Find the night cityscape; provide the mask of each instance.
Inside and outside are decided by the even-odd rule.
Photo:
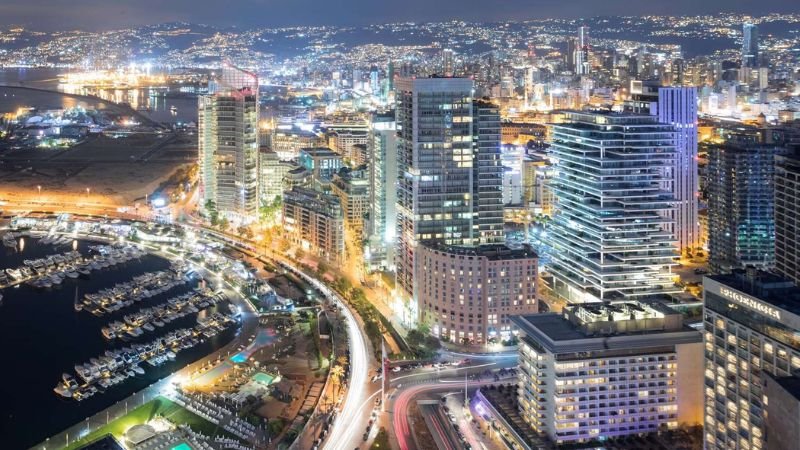
[[[800,5],[784,0],[649,3],[533,0],[409,2],[236,0],[228,4],[199,0],[117,2],[35,0],[0,4],[0,351],[0,448],[48,450],[573,450],[800,450]]]

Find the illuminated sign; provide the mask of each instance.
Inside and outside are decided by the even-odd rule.
[[[720,295],[730,300],[732,300],[738,304],[754,310],[760,313],[774,318],[778,320],[781,318],[779,310],[753,298],[742,294],[734,290],[723,287],[720,287]]]

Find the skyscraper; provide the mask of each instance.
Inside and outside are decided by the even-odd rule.
[[[800,216],[798,212],[800,208],[800,156],[777,156],[776,161],[775,186],[775,249],[776,271],[800,285]]]
[[[753,24],[745,23],[743,26],[742,60],[742,68],[755,68],[759,66],[759,34],[758,27]]]
[[[591,71],[591,64],[589,60],[589,29],[585,26],[578,27],[578,35],[575,52],[575,69],[577,74],[582,75],[588,75]]]
[[[669,228],[675,235],[677,247],[681,251],[700,247],[698,208],[698,170],[697,159],[698,143],[697,120],[697,91],[695,87],[661,87],[657,82],[633,80],[631,84],[631,109],[638,113],[649,113],[657,117],[659,122],[675,126],[676,142],[675,163],[669,171],[673,195],[675,199],[675,207],[668,211],[668,215],[675,223]]]
[[[571,72],[576,72],[577,42],[576,38],[572,37],[567,40],[567,45],[566,56],[565,61],[567,70]]]
[[[394,244],[396,240],[397,226],[397,182],[398,178],[397,165],[397,136],[394,111],[389,114],[383,115],[374,115],[371,122],[368,149],[370,156],[369,174],[370,184],[370,207],[368,227],[369,243],[369,257],[367,263],[372,269],[393,267]]]
[[[222,214],[246,220],[256,217],[258,208],[258,81],[254,74],[226,64],[220,77],[209,84],[209,94],[199,97],[198,131],[199,137],[198,143],[200,167],[201,191],[204,205],[211,203]]]
[[[504,239],[502,232],[502,198],[499,191],[502,181],[499,160],[500,127],[497,109],[483,102],[475,102],[473,98],[473,81],[469,79],[432,77],[411,79],[403,78],[397,80],[397,107],[396,114],[398,163],[397,216],[398,239],[396,260],[397,284],[406,300],[412,300],[409,309],[415,314],[418,310],[414,301],[414,267],[416,247],[424,241],[456,246],[503,243]]]
[[[782,152],[781,148],[764,145],[727,144],[710,147],[707,170],[709,229],[709,263],[714,272],[721,273],[751,265],[763,267],[772,267],[774,263],[775,242],[774,193],[775,154]]]
[[[796,448],[797,441],[792,443],[793,447],[778,447],[764,442],[770,439],[770,430],[765,428],[765,410],[771,409],[772,401],[762,386],[771,378],[790,376],[800,369],[800,342],[797,337],[800,333],[800,289],[790,281],[769,273],[750,268],[729,274],[706,277],[703,283],[704,290],[705,400],[704,448],[709,450],[726,449]]]
[[[553,249],[553,260],[549,268],[554,279],[551,288],[556,296],[572,302],[639,299],[677,292],[669,269],[676,255],[672,233],[668,230],[674,221],[666,217],[674,201],[671,189],[670,168],[674,166],[676,133],[673,126],[659,123],[656,117],[648,115],[583,112],[566,112],[564,123],[553,125],[552,155],[556,163],[552,188],[557,199],[553,221],[548,233]]]
[[[454,75],[454,50],[446,48],[442,50],[442,74],[446,77],[450,77]]]

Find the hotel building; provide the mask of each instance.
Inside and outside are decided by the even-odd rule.
[[[800,368],[800,289],[790,280],[751,267],[745,270],[736,270],[729,274],[712,276],[704,278],[705,411],[704,438],[706,450],[729,449],[755,450],[765,448],[780,448],[768,445],[769,431],[765,425],[766,414],[771,402],[764,387],[773,378],[789,377]]]
[[[519,328],[519,408],[523,418],[535,431],[546,435],[557,445],[592,441],[677,428],[682,422],[691,425],[702,423],[702,405],[698,400],[702,394],[702,334],[684,325],[681,314],[661,304],[631,301],[619,303],[592,303],[565,307],[562,314],[553,313],[512,317],[512,322]]]
[[[421,244],[417,249],[416,281],[423,321],[431,327],[434,336],[459,344],[484,344],[510,338],[512,330],[511,315],[538,313],[536,290],[538,256],[528,245],[518,249],[511,249],[502,244],[471,247],[455,247]]]
[[[419,304],[414,282],[416,251],[422,243],[441,244],[451,246],[472,246],[503,243],[502,168],[500,164],[500,118],[497,106],[473,99],[474,83],[470,78],[402,78],[397,80],[397,107],[396,111],[398,179],[397,190],[397,240],[396,268],[398,292],[406,310],[405,316],[418,318]]]

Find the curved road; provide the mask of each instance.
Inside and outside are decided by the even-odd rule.
[[[368,376],[371,368],[379,366],[372,355],[371,347],[363,329],[345,301],[338,295],[318,280],[307,275],[287,262],[282,260],[283,264],[311,284],[340,307],[345,317],[350,353],[350,366],[348,386],[344,400],[322,447],[327,450],[336,450],[357,448],[363,442],[362,435],[371,411],[368,404],[376,394],[375,389],[368,381]],[[23,212],[33,210],[42,213],[58,214],[65,213],[92,215],[102,214],[106,216],[128,220],[137,220],[130,214],[110,210],[109,206],[101,205],[60,204],[52,205],[41,202],[28,202],[16,206],[9,202],[1,207],[7,211],[17,209]],[[215,236],[239,247],[252,250],[256,247],[252,244],[196,225],[183,223],[178,225],[202,231],[207,235]],[[233,340],[240,345],[237,338],[250,336],[251,332],[243,326],[243,332]],[[57,207],[57,211],[47,209]]]

